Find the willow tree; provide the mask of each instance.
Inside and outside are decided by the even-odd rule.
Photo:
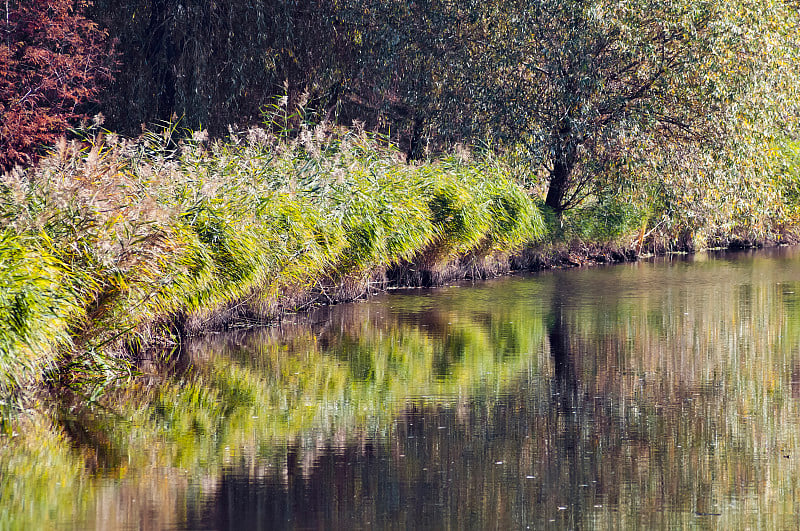
[[[423,142],[477,141],[489,137],[508,147],[524,146],[533,168],[545,170],[548,187],[546,202],[557,214],[577,204],[595,185],[618,171],[624,162],[647,156],[646,149],[675,152],[727,150],[740,139],[737,113],[745,116],[753,132],[762,126],[765,108],[777,109],[779,98],[795,81],[777,87],[775,72],[791,72],[796,61],[777,67],[798,27],[791,28],[792,3],[769,0],[444,0],[348,0],[189,2],[182,0],[94,0],[93,16],[119,41],[123,67],[106,101],[114,126],[132,131],[144,122],[185,114],[188,125],[225,133],[229,124],[259,121],[261,107],[286,90],[290,107],[307,103],[348,125],[355,119],[401,138],[410,158],[418,156]]]
[[[464,83],[476,69],[468,62],[467,46],[481,13],[474,6],[449,0],[400,1],[396,0],[310,0],[303,2],[268,0],[217,2],[95,0],[90,14],[119,41],[122,67],[115,84],[105,97],[111,125],[133,133],[141,123],[167,119],[174,114],[185,117],[185,124],[224,134],[229,124],[259,122],[261,107],[277,96],[287,96],[289,113],[303,104],[349,125],[357,120],[401,138],[410,157],[419,156],[422,138],[466,138],[463,123],[470,121],[462,98],[473,84]]]
[[[188,2],[184,0],[95,0],[89,14],[117,40],[123,66],[105,100],[111,125],[133,133],[141,124],[183,115],[185,126],[209,128],[212,133],[223,134],[229,125],[260,122],[262,108],[279,96],[284,97],[289,114],[301,107],[312,108],[333,120],[336,116],[349,125],[356,118],[372,128],[408,129],[408,150],[413,153],[421,125],[426,123],[437,91],[434,80],[450,67],[439,61],[443,46],[442,31],[449,31],[453,21],[449,0],[411,3],[398,0],[309,0],[303,3],[280,0],[257,0],[222,2]]]
[[[508,147],[524,146],[533,169],[545,169],[548,188],[545,203],[558,214],[577,204],[599,184],[613,180],[632,162],[649,158],[656,149],[661,159],[679,160],[685,167],[699,153],[724,153],[754,142],[741,134],[744,120],[754,134],[779,122],[769,115],[781,107],[786,111],[797,105],[781,98],[799,84],[785,75],[783,87],[776,87],[780,60],[792,65],[791,54],[797,51],[796,9],[788,3],[766,1],[674,0],[486,0],[480,1],[426,0],[410,3],[397,0],[350,0],[337,3],[331,19],[339,35],[348,35],[349,55],[344,62],[339,57],[340,94],[384,114],[392,126],[409,129],[409,155],[423,135],[434,141],[477,141],[489,137]]]
[[[467,99],[469,73],[478,71],[469,61],[471,40],[479,12],[468,3],[449,0],[424,0],[416,2],[401,0],[348,0],[340,3],[334,21],[339,34],[349,35],[351,45],[349,59],[342,63],[339,71],[342,103],[357,103],[363,116],[373,114],[375,125],[398,131],[410,160],[420,156],[423,140],[463,139],[472,137],[464,127],[470,120],[463,111],[471,112],[472,107]]]
[[[764,76],[775,77],[760,68],[765,54],[778,53],[772,40],[782,23],[772,2],[723,2],[716,0],[516,0],[486,5],[482,17],[494,31],[487,33],[486,56],[494,74],[481,76],[490,112],[485,114],[487,130],[511,143],[523,143],[535,164],[546,168],[548,187],[545,203],[558,214],[580,202],[602,176],[637,149],[641,139],[656,140],[646,145],[668,148],[722,145],[731,135],[737,121],[731,118],[731,106],[745,100]]]
[[[334,90],[336,72],[349,60],[349,35],[338,32],[333,18],[340,7],[329,1],[288,2],[281,0],[255,0],[223,2],[203,2],[179,0],[94,0],[88,14],[117,40],[122,66],[111,89],[105,95],[105,105],[111,126],[129,133],[136,132],[141,124],[180,116],[186,126],[207,128],[214,134],[224,134],[232,124],[246,125],[261,120],[261,108],[278,96],[287,95],[294,104],[306,94],[323,106],[337,97]]]

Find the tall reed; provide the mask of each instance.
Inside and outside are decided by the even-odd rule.
[[[264,320],[324,295],[323,300],[348,298],[364,291],[370,279],[393,265],[435,258],[438,263],[514,250],[541,237],[544,229],[537,209],[501,163],[488,157],[472,161],[457,157],[416,165],[405,164],[395,146],[364,132],[303,123],[294,134],[257,129],[231,133],[229,140],[209,142],[204,132],[179,131],[173,123],[128,140],[105,131],[90,131],[82,142],[61,142],[37,167],[4,175],[0,191],[0,393],[5,396],[41,380],[43,373],[67,384],[99,389],[129,372],[131,355],[148,346],[179,341],[184,334],[237,319]],[[348,284],[358,289],[335,291]]]

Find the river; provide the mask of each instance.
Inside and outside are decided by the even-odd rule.
[[[123,529],[357,529],[361,528],[500,529],[652,527],[794,528],[800,514],[800,248],[782,248],[753,252],[680,255],[615,266],[551,272],[422,290],[401,290],[289,318],[279,325],[210,336],[143,366],[143,373],[93,403],[74,395],[50,405],[16,437],[7,437],[0,453],[2,528]]]

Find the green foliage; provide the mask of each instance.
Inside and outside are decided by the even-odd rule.
[[[777,176],[776,183],[782,197],[785,201],[789,216],[791,220],[795,220],[800,219],[800,143],[796,142],[783,142],[775,152],[777,168],[776,169]]]
[[[41,372],[51,367],[52,360],[46,353],[55,345],[65,345],[69,344],[68,325],[80,309],[79,300],[66,282],[69,270],[49,250],[39,247],[36,241],[27,241],[7,229],[0,232],[0,320],[3,324],[0,328],[0,395],[5,396],[38,377]]]
[[[663,179],[679,187],[667,210],[652,213],[662,229],[699,235],[698,242],[725,239],[725,231],[750,232],[752,237],[769,235],[771,229],[760,227],[777,213],[769,207],[774,198],[768,146],[779,138],[797,139],[799,78],[793,66],[800,58],[797,9],[791,3],[705,0],[657,1],[597,0],[431,1],[419,2],[363,0],[291,3],[274,0],[199,4],[188,7],[177,1],[118,3],[97,0],[91,13],[119,39],[126,67],[109,98],[111,108],[120,110],[115,122],[130,131],[143,122],[183,115],[191,127],[207,126],[219,135],[232,123],[255,123],[265,103],[273,115],[271,130],[302,145],[315,137],[312,121],[350,124],[355,120],[369,130],[384,132],[402,147],[406,160],[416,160],[461,141],[470,144],[490,139],[497,150],[525,161],[529,180],[557,218],[586,199],[601,203],[606,185],[629,187],[634,197],[645,198]],[[380,256],[381,222],[359,228],[352,244]],[[306,167],[291,165],[299,182],[316,174],[321,161],[311,152],[298,155]],[[742,201],[730,205],[714,201],[714,194],[738,193]],[[454,199],[442,190],[441,207]],[[709,203],[690,205],[692,196]]]
[[[575,206],[606,179],[636,179],[653,157],[669,156],[696,180],[706,170],[694,155],[716,153],[720,167],[732,166],[731,156],[738,154],[748,141],[738,124],[744,120],[762,127],[775,127],[774,114],[781,107],[796,119],[797,103],[785,101],[786,93],[763,94],[761,84],[783,82],[783,90],[794,90],[798,80],[789,81],[777,70],[764,69],[764,62],[791,60],[799,48],[797,38],[788,31],[797,15],[791,8],[770,3],[697,1],[685,2],[647,2],[522,0],[498,9],[488,8],[485,16],[493,22],[486,53],[491,57],[489,64],[498,73],[484,76],[483,90],[494,109],[484,116],[485,128],[504,139],[506,144],[523,144],[535,166],[544,168],[549,176],[546,203],[557,212]]]
[[[127,377],[125,344],[143,346],[179,339],[171,325],[191,322],[195,329],[219,319],[269,319],[277,309],[308,299],[313,291],[363,280],[393,265],[435,255],[438,262],[454,261],[468,253],[481,257],[496,251],[510,252],[543,236],[538,212],[499,162],[446,160],[415,166],[404,164],[395,148],[379,138],[355,131],[337,131],[303,123],[298,136],[251,129],[225,142],[208,143],[202,132],[178,136],[175,125],[125,141],[111,134],[88,130],[85,143],[62,144],[38,168],[5,176],[1,217],[5,226],[0,249],[0,281],[4,287],[0,304],[3,396],[18,385],[23,374],[34,378],[63,355],[61,380],[79,387],[89,385],[93,396],[120,372]]]
[[[385,164],[371,164],[366,172],[352,172],[340,183],[333,184],[331,197],[334,216],[345,230],[347,245],[343,251],[343,259],[339,267],[341,273],[383,265],[390,265],[404,259],[411,259],[432,242],[434,235],[434,224],[424,202],[426,183],[416,173],[394,165],[389,166]]]
[[[478,245],[482,236],[488,231],[488,216],[484,214],[486,205],[479,201],[466,189],[454,181],[446,180],[435,187],[429,203],[429,207],[433,215],[433,219],[443,236],[449,236],[454,247],[464,250],[468,250]]]
[[[573,210],[563,220],[569,234],[585,242],[596,244],[617,243],[641,229],[643,223],[647,222],[648,213],[643,210],[642,206],[629,201],[629,197],[622,193],[608,193],[601,196],[595,201],[589,201]]]

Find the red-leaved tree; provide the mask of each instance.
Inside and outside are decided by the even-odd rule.
[[[6,170],[17,164],[33,163],[42,145],[51,144],[68,129],[70,122],[83,117],[83,106],[95,100],[101,84],[110,79],[113,60],[108,36],[79,12],[87,2],[71,0],[4,0],[4,11],[0,26],[0,170]]]

